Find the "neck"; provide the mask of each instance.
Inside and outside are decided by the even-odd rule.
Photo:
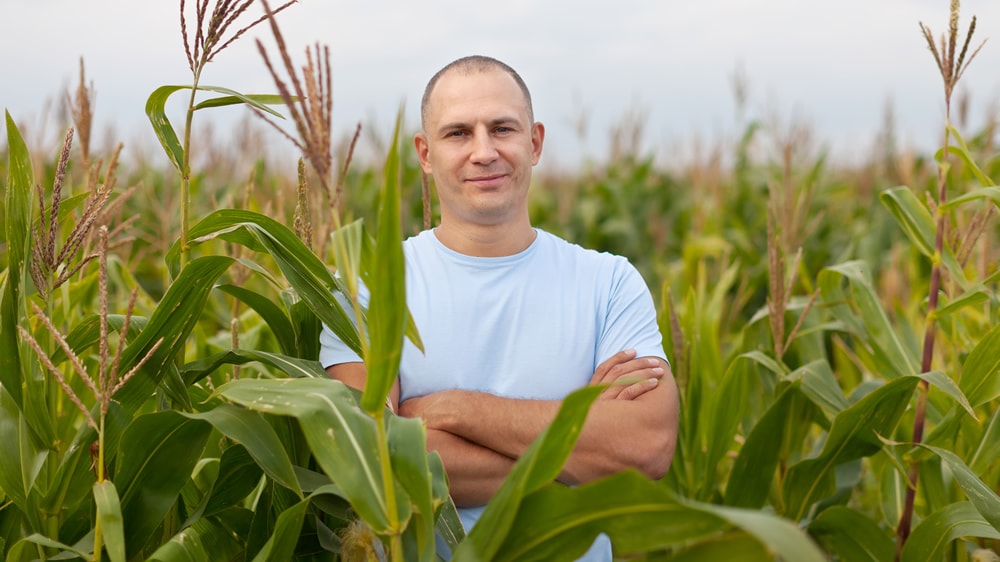
[[[477,257],[502,257],[516,254],[528,248],[538,235],[526,217],[525,220],[512,224],[487,225],[463,223],[455,224],[444,221],[434,231],[438,240],[448,248],[462,254]]]

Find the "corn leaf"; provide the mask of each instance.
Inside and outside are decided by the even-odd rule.
[[[823,300],[836,317],[857,337],[858,344],[869,348],[876,363],[873,367],[887,378],[916,374],[920,371],[917,351],[895,331],[872,285],[869,265],[860,261],[850,261],[821,270],[818,280]],[[850,292],[845,292],[842,287],[843,281],[847,282]]]
[[[100,522],[104,545],[107,550],[108,556],[111,562],[125,562],[126,556],[125,539],[120,501],[116,488],[111,481],[106,480],[94,484],[93,492],[97,511],[97,516]]]
[[[0,387],[0,491],[35,524],[39,521],[39,515],[35,506],[29,503],[29,493],[34,485],[35,479],[45,460],[46,452],[37,447],[33,439],[20,411],[5,387]]]
[[[221,520],[217,518],[199,518],[164,543],[149,557],[147,561],[172,562],[187,562],[233,560],[242,560],[243,547],[232,528],[240,528],[233,521]]]
[[[524,499],[508,539],[496,556],[495,560],[572,560],[584,553],[597,535],[602,532],[610,537],[617,555],[630,555],[686,545],[690,542],[714,538],[728,528],[735,528],[748,534],[767,551],[784,559],[808,562],[823,560],[822,552],[791,522],[761,511],[737,509],[678,499],[664,487],[634,471],[626,471],[576,488],[553,485],[542,488]],[[737,558],[726,555],[724,559]]]
[[[1000,531],[1000,497],[991,487],[987,485],[956,454],[946,449],[923,444],[916,444],[920,447],[931,451],[940,457],[954,476],[955,480],[965,493],[971,503],[996,531]]]
[[[0,382],[18,408],[23,409],[22,370],[17,327],[22,320],[24,308],[24,295],[27,273],[26,261],[30,255],[31,238],[30,234],[33,178],[30,156],[25,143],[9,112],[5,112],[7,135],[8,159],[8,172],[6,192],[4,196],[4,224],[2,234],[6,243],[8,275],[0,286]]]
[[[948,146],[949,154],[953,154],[959,156],[965,165],[969,167],[979,182],[984,186],[996,186],[995,182],[984,173],[977,164],[971,155],[967,145],[959,132],[954,126],[949,124],[947,127],[949,133],[956,139],[956,144]],[[935,153],[935,158],[939,163],[944,159],[944,149],[942,148]]]
[[[830,496],[835,492],[835,468],[842,463],[874,454],[881,449],[879,435],[889,435],[895,428],[907,405],[919,378],[914,376],[896,378],[881,386],[838,415],[834,420],[821,452],[817,457],[798,462],[789,468],[783,489],[787,516],[795,521],[801,520],[813,503]]]
[[[236,444],[228,447],[223,451],[219,461],[219,468],[218,475],[197,514],[190,517],[191,519],[212,517],[241,504],[259,485],[263,471],[257,462],[244,446]]]
[[[729,562],[774,562],[774,554],[752,536],[742,531],[730,531],[708,537],[683,548],[669,558],[670,562],[702,562],[708,560],[725,560]]]
[[[949,505],[933,513],[921,521],[912,531],[901,552],[901,562],[920,562],[945,559],[948,546],[955,540],[962,537],[977,537],[995,539],[1000,539],[1000,532],[988,523],[970,502],[957,502]]]
[[[882,562],[890,560],[894,553],[895,546],[892,540],[877,523],[859,511],[843,506],[833,506],[824,510],[809,526],[808,532],[822,544],[828,545],[831,551],[837,553],[840,559],[861,562]]]
[[[182,376],[188,384],[193,384],[225,364],[240,365],[255,361],[269,366],[291,377],[298,378],[325,378],[326,374],[320,365],[318,361],[302,359],[285,355],[247,349],[232,349],[203,359],[191,362],[182,367]]]
[[[198,91],[210,91],[227,95],[202,101],[193,106],[195,110],[241,104],[245,104],[283,120],[285,118],[268,105],[281,105],[285,103],[282,97],[276,94],[243,94],[227,88],[215,86],[198,86]]]
[[[295,356],[296,347],[293,327],[288,317],[281,308],[277,306],[271,298],[251,290],[229,284],[220,284],[216,288],[234,297],[254,310],[267,324],[278,343],[283,354]]]
[[[385,166],[385,177],[382,191],[372,279],[370,286],[371,302],[369,309],[369,328],[370,348],[365,359],[367,374],[361,405],[365,411],[374,414],[384,409],[386,398],[397,377],[401,355],[407,313],[405,275],[400,218],[399,188],[400,176],[399,151],[399,137],[402,124],[402,110],[397,115],[396,127]]]
[[[391,416],[387,419],[391,463],[394,475],[408,495],[414,506],[414,512],[406,532],[413,535],[415,539],[415,553],[405,556],[407,560],[430,562],[436,560],[435,549],[435,501],[443,501],[433,496],[433,476],[429,466],[426,445],[426,434],[421,420],[405,418],[397,416]]]
[[[727,527],[725,520],[715,515],[688,506],[678,501],[671,492],[631,469],[575,488],[554,484],[542,488],[524,498],[503,544],[490,560],[574,560],[586,552],[600,532],[608,534],[618,555],[634,554],[677,545],[715,535]],[[480,519],[470,537],[483,530]]]
[[[996,409],[993,413],[982,434],[976,449],[969,458],[969,465],[975,474],[985,474],[991,464],[995,462],[997,458],[1000,458],[1000,409]]]
[[[528,495],[556,479],[576,442],[591,404],[603,389],[602,386],[588,386],[572,392],[564,399],[554,420],[519,459],[470,532],[454,553],[454,560],[492,560],[508,537],[521,538],[518,534],[510,534],[523,499]]]
[[[330,272],[313,252],[284,225],[261,214],[245,211],[228,209],[214,212],[190,229],[189,234],[192,245],[216,238],[243,245],[254,251],[265,251],[275,260],[288,282],[314,313],[327,325],[350,347],[361,355],[360,342],[357,329],[332,293],[339,288]],[[175,243],[168,252],[166,258],[169,269],[173,272],[177,271],[180,253],[179,243]]]
[[[935,253],[936,224],[927,207],[920,201],[912,190],[904,185],[883,191],[880,195],[880,199],[883,204],[891,213],[907,236],[926,257],[933,258]],[[950,247],[946,243],[942,250],[942,262],[963,288],[967,285],[964,269],[959,264]]]
[[[220,404],[205,412],[183,414],[188,418],[206,421],[222,434],[245,447],[250,454],[270,477],[283,486],[289,489],[301,498],[302,493],[290,459],[277,434],[258,412],[228,404]]]
[[[310,503],[308,498],[297,503],[285,510],[278,516],[273,533],[261,549],[253,559],[253,562],[267,562],[271,560],[290,559],[300,535],[307,509]]]
[[[957,207],[971,201],[975,201],[981,199],[987,199],[991,201],[998,207],[1000,207],[1000,188],[994,186],[978,188],[969,192],[949,200],[943,207],[944,210],[952,210]]]
[[[140,334],[130,342],[122,357],[121,372],[126,372],[151,350],[157,341],[164,340],[142,367],[140,374],[132,378],[115,394],[115,399],[125,407],[126,411],[133,412],[145,402],[170,368],[176,369],[173,361],[186,346],[188,336],[200,319],[206,301],[217,279],[233,262],[233,258],[222,256],[208,256],[191,260],[169,287]]]
[[[386,502],[381,477],[382,471],[377,452],[375,420],[360,409],[351,390],[341,382],[326,378],[303,378],[299,379],[245,379],[228,382],[217,390],[217,395],[248,408],[274,415],[290,416],[296,418],[319,465],[344,493],[356,511],[377,533],[383,534],[389,531]]]
[[[1000,325],[993,328],[970,352],[963,365],[959,386],[973,407],[991,402],[1000,396]]]
[[[798,392],[790,387],[783,392],[767,409],[751,430],[740,450],[731,470],[725,492],[724,504],[736,507],[759,508],[763,506],[769,496],[781,450],[780,444],[775,442],[776,436],[783,435],[783,427],[788,421],[790,403]]]
[[[178,171],[182,171],[184,158],[183,148],[173,127],[166,115],[165,105],[171,94],[183,89],[190,89],[190,86],[167,85],[156,88],[147,99],[145,110],[157,138],[171,162]]]
[[[129,557],[134,556],[152,536],[176,501],[181,490],[190,477],[211,432],[211,426],[201,421],[186,418],[176,411],[166,410],[138,416],[127,428],[120,441],[114,480],[121,491],[121,510],[125,525],[126,544]]]

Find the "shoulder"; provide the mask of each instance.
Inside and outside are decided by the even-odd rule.
[[[578,268],[613,274],[630,274],[636,270],[627,258],[611,253],[585,248],[546,231],[537,228],[539,239],[539,251],[547,259],[555,260],[562,263],[571,262]]]

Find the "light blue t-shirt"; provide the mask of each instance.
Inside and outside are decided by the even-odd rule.
[[[599,364],[615,353],[629,348],[637,350],[637,357],[650,356],[665,358],[651,294],[640,275],[625,258],[582,248],[537,228],[537,238],[526,250],[511,256],[488,258],[465,256],[444,246],[430,229],[404,242],[407,303],[425,348],[424,354],[406,340],[399,370],[400,400],[448,389],[474,390],[512,398],[556,400],[587,384]],[[325,327],[321,337],[320,360],[323,366],[362,360]],[[588,553],[587,560],[611,560],[611,548],[603,535]],[[483,507],[458,509],[467,530],[472,528]]]

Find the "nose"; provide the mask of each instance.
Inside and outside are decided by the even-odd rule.
[[[486,131],[481,131],[474,135],[471,157],[473,162],[479,164],[488,164],[497,159],[498,155],[494,140]]]

